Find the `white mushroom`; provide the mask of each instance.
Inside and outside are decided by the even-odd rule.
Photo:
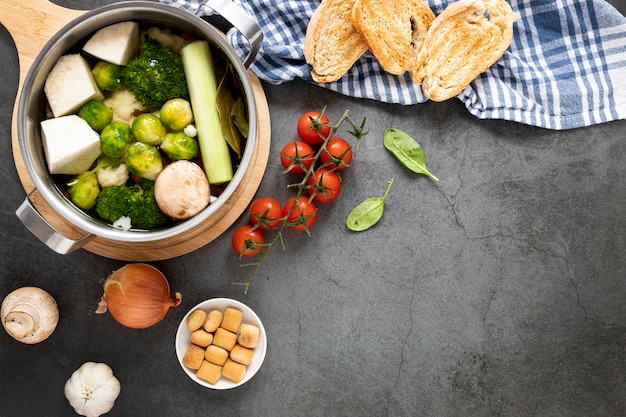
[[[21,342],[27,344],[33,344],[38,343],[46,339],[52,334],[55,329],[59,319],[59,313],[57,303],[51,295],[42,289],[35,287],[23,287],[15,290],[6,296],[2,303],[0,310],[0,316],[2,320],[3,327],[12,337]]]
[[[207,207],[210,202],[210,185],[205,173],[200,166],[193,162],[185,160],[179,160],[170,164],[160,173],[156,179],[154,187],[154,194],[156,202],[160,209],[168,216],[175,219],[182,220],[188,219],[194,216]]]

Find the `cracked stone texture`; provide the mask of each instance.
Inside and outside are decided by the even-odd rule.
[[[625,120],[561,133],[502,121],[475,120],[456,100],[405,107],[347,98],[297,80],[280,86],[264,85],[270,107],[272,127],[271,156],[258,195],[274,195],[283,202],[294,192],[286,186],[298,179],[283,175],[277,156],[284,143],[295,139],[295,121],[302,111],[328,106],[328,115],[337,120],[347,108],[356,122],[366,117],[370,129],[350,169],[343,176],[343,190],[337,202],[322,207],[310,237],[303,233],[285,232],[285,249],[275,246],[245,296],[232,282],[247,280],[250,269],[242,268],[231,250],[229,233],[191,254],[153,263],[167,275],[174,290],[183,292],[183,303],[155,327],[140,331],[123,328],[108,317],[93,314],[101,293],[101,280],[124,263],[81,251],[64,257],[53,253],[28,232],[13,213],[26,196],[11,162],[0,166],[3,181],[0,298],[19,286],[34,285],[48,290],[58,301],[62,316],[55,334],[41,345],[24,346],[0,331],[0,416],[73,415],[63,395],[63,384],[74,370],[87,360],[109,363],[122,383],[122,392],[109,416],[475,416],[578,417],[626,415],[626,317]],[[174,336],[180,319],[195,303],[215,296],[236,298],[252,306],[266,325],[269,349],[262,369],[247,385],[220,393],[197,386],[181,371],[174,353]],[[429,169],[441,180],[437,183],[406,170],[383,148],[382,135],[387,126],[408,131],[424,148]],[[0,73],[0,124],[2,155],[10,155],[10,116],[17,85],[17,60],[10,36],[0,29],[0,50],[5,70]],[[383,194],[390,178],[395,178],[381,222],[367,232],[351,233],[344,226],[346,216],[359,201]],[[613,2],[624,14],[626,2]],[[67,0],[63,5],[86,4]]]

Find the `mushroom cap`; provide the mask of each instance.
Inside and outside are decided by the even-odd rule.
[[[14,338],[22,343],[31,344],[38,343],[46,339],[52,334],[55,329],[59,319],[59,313],[57,304],[54,298],[48,292],[36,287],[23,287],[15,290],[8,294],[3,301],[0,310],[0,316],[2,320],[2,324],[6,331]]]
[[[206,175],[200,166],[193,162],[185,160],[179,160],[170,164],[160,173],[155,182],[154,195],[158,206],[167,216],[179,220],[185,220],[194,216],[207,207],[210,201],[210,185]]]

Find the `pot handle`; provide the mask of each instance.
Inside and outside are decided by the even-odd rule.
[[[17,216],[27,228],[31,232],[42,242],[51,249],[60,254],[68,254],[81,248],[97,236],[89,233],[77,240],[73,240],[65,236],[57,230],[49,223],[45,219],[36,209],[31,203],[29,194],[24,201],[16,211]]]
[[[243,61],[243,65],[247,69],[251,64],[259,50],[263,39],[263,33],[258,23],[243,10],[231,0],[204,0],[193,14],[195,14],[199,11],[202,5],[208,6],[224,18],[244,36],[250,45],[250,51]]]

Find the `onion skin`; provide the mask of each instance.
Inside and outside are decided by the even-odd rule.
[[[113,272],[104,283],[104,292],[103,299],[106,303],[106,307],[116,321],[129,328],[140,329],[151,327],[162,320],[170,308],[178,306],[182,300],[182,294],[176,291],[174,301],[171,295],[169,284],[165,276],[156,268],[150,265],[142,263],[128,264]]]

